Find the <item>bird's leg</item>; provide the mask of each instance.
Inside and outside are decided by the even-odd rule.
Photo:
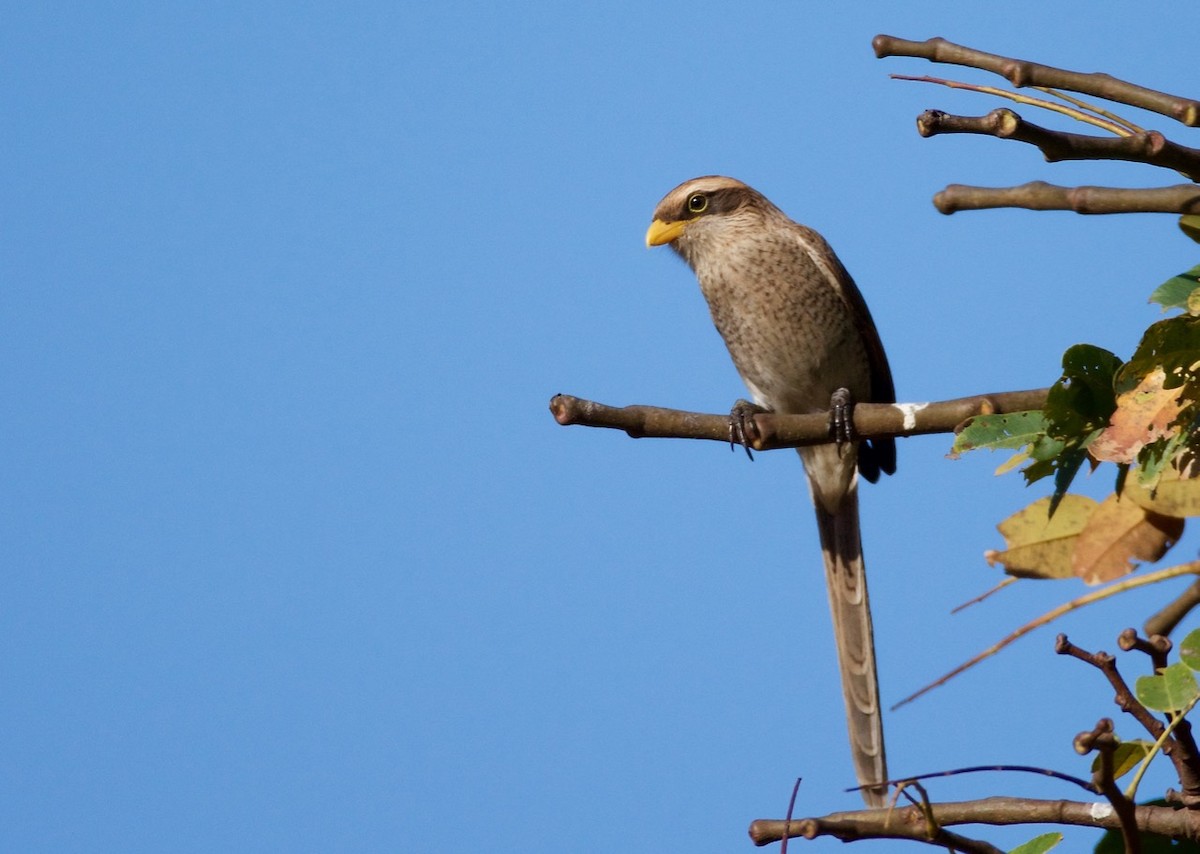
[[[750,445],[759,438],[758,428],[752,416],[769,412],[769,409],[743,399],[739,399],[734,403],[729,416],[729,440],[732,451],[738,444],[742,445],[749,459],[753,460]]]
[[[853,422],[854,399],[849,389],[843,387],[834,391],[830,400],[830,421],[829,430],[840,454],[844,446],[855,441],[855,432]]]

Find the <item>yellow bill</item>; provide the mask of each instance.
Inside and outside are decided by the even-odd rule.
[[[681,220],[666,222],[655,219],[647,231],[645,239],[647,247],[652,247],[672,242],[682,234],[689,221]]]

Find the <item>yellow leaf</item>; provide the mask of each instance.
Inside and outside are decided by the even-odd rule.
[[[1153,747],[1151,742],[1141,740],[1121,741],[1112,756],[1112,779],[1117,779],[1137,767],[1150,753]],[[1105,756],[1097,755],[1094,760],[1092,766],[1093,773],[1100,772]]]
[[[1193,214],[1181,216],[1178,224],[1181,230],[1195,241],[1200,243],[1200,216]]]
[[[1183,386],[1168,390],[1162,388],[1166,375],[1162,368],[1158,368],[1143,378],[1137,387],[1118,396],[1115,410],[1108,425],[1088,447],[1089,454],[1096,460],[1118,463],[1133,463],[1141,449],[1147,444],[1175,434],[1179,429],[1170,427],[1183,407],[1180,402]]]
[[[1136,561],[1156,561],[1178,540],[1183,530],[1183,519],[1166,516],[1147,510],[1131,500],[1120,500],[1114,493],[1097,507],[1076,539],[1072,560],[1073,571],[1085,582],[1092,585],[1113,580],[1134,571]]]
[[[1132,472],[1126,479],[1122,495],[1129,498],[1143,508],[1163,515],[1182,518],[1200,516],[1200,479],[1192,478],[1184,479],[1176,469],[1168,468],[1161,475],[1157,485],[1152,491],[1141,485]]]
[[[998,476],[1007,473],[1025,462],[1031,457],[1027,448],[1016,453],[1006,461],[996,468],[995,475]]]
[[[1048,516],[1050,498],[1042,498],[1004,520],[997,527],[1005,540],[1008,549],[1001,551],[987,551],[984,557],[991,566],[1001,562],[1010,576],[1031,578],[1065,578],[1074,577],[1072,557],[1077,539],[1098,503],[1084,496],[1066,494],[1062,499],[1053,517]]]

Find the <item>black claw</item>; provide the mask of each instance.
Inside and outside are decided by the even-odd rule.
[[[744,449],[749,459],[753,462],[753,456],[750,448],[747,443],[744,416],[735,413],[731,413],[729,419],[729,440],[731,452],[735,451],[737,446],[741,445]]]
[[[830,403],[830,433],[840,453],[843,446],[856,440],[853,422],[853,415],[854,401],[851,392],[846,388],[839,388],[832,393]]]
[[[732,451],[739,443],[744,449],[749,459],[754,460],[750,445],[758,438],[757,428],[753,419],[754,415],[769,411],[764,408],[745,400],[738,400],[731,409],[729,417],[729,438]]]

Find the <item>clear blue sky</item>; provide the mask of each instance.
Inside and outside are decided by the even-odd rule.
[[[887,11],[864,4],[655,3],[10,4],[0,34],[0,278],[0,849],[17,852],[138,851],[749,851],[748,821],[783,815],[792,779],[803,776],[799,815],[855,806],[819,555],[800,465],[792,453],[764,454],[752,464],[717,444],[631,440],[618,433],[556,426],[546,408],[552,393],[720,412],[743,393],[688,270],[665,250],[647,252],[641,240],[657,199],[682,179],[713,172],[739,176],[829,238],[867,295],[890,355],[901,400],[924,400],[1048,384],[1067,345],[1088,340],[1127,355],[1157,311],[1144,300],[1158,282],[1198,261],[1170,217],[1107,218],[1011,211],[940,216],[928,199],[947,182],[1003,185],[1035,178],[1135,186],[1179,180],[1140,165],[1047,165],[1032,148],[983,138],[918,138],[913,118],[927,106],[979,115],[994,101],[886,78],[892,72],[970,75],[914,60],[874,60],[872,35],[935,36],[1194,95],[1195,12],[1120,4],[936,3]],[[998,457],[948,462],[946,437],[902,441],[899,476],[864,492],[863,508],[885,700],[891,703],[1081,587],[1025,584],[958,618],[947,611],[997,580],[980,555],[1000,544],[994,523],[1042,493],[991,475]],[[899,775],[980,763],[1038,763],[1086,775],[1070,739],[1115,710],[1099,677],[1051,654],[1052,631],[1042,631],[930,697],[887,717],[891,769]],[[1065,621],[1074,641],[1105,649],[1164,598],[1162,591]],[[933,783],[936,799],[1003,793],[1076,798],[1077,792],[1037,778],[995,777]],[[1185,130],[1157,117],[1145,121],[1195,145]],[[1007,845],[1033,834],[986,832]]]

